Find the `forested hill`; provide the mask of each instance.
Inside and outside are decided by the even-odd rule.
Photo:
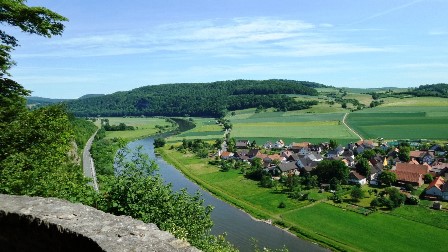
[[[312,82],[285,80],[265,80],[261,81],[249,80],[234,80],[232,81],[222,81],[210,83],[193,83],[169,84],[146,86],[125,92],[119,92],[108,95],[75,100],[67,102],[69,110],[77,116],[138,116],[142,115],[149,116],[205,116],[219,117],[224,115],[224,111],[258,107],[268,108],[273,107],[280,110],[296,110],[308,108],[316,102],[305,102],[296,101],[284,94],[318,95],[314,87],[324,87],[324,85]]]
[[[423,85],[419,86],[419,87],[408,92],[407,93],[417,96],[424,96],[443,97],[448,98],[448,84],[440,83],[439,84]]]

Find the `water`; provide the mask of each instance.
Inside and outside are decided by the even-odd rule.
[[[211,231],[214,235],[227,233],[227,240],[233,244],[241,251],[253,251],[251,238],[257,239],[259,247],[277,248],[277,249],[285,247],[290,251],[329,251],[321,247],[308,241],[303,240],[281,229],[263,222],[257,221],[252,218],[247,214],[231,205],[216,198],[209,193],[203,190],[197,185],[184,177],[182,173],[159,157],[155,156],[153,145],[153,138],[148,138],[135,141],[128,144],[129,148],[133,149],[139,146],[143,146],[143,150],[150,158],[155,160],[159,167],[159,172],[166,182],[172,184],[173,190],[179,190],[185,187],[189,193],[193,194],[198,191],[203,195],[205,205],[212,205],[214,208],[211,215],[214,225]]]

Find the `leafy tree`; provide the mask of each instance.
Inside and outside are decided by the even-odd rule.
[[[333,139],[330,139],[329,144],[330,149],[335,149],[338,145],[337,141]]]
[[[405,162],[409,162],[410,160],[410,147],[406,146],[401,146],[399,150],[398,157],[401,161]]]
[[[379,180],[381,184],[383,184],[387,186],[390,186],[396,182],[397,178],[395,173],[388,171],[384,171],[378,176],[378,180]]]
[[[425,183],[429,184],[430,183],[433,181],[433,178],[431,174],[425,174],[423,178]]]
[[[260,182],[260,185],[263,187],[268,188],[272,188],[274,184],[273,183],[272,177],[269,175],[262,175]]]
[[[363,158],[358,159],[356,165],[355,164],[356,170],[357,172],[362,175],[368,178],[370,178],[370,165],[369,161],[365,158],[361,157]]]
[[[166,140],[163,138],[156,138],[154,141],[154,146],[155,148],[164,147],[166,143]]]
[[[376,154],[376,152],[372,149],[367,149],[363,151],[360,155],[361,157],[366,159],[369,160],[375,156]]]
[[[116,176],[110,176],[102,177],[100,192],[101,196],[98,207],[104,211],[118,215],[127,215],[145,222],[155,223],[160,229],[168,231],[180,239],[185,239],[198,248],[208,251],[212,251],[216,248],[217,238],[210,235],[210,230],[213,224],[210,215],[212,208],[211,206],[203,206],[203,201],[198,193],[191,197],[184,189],[179,192],[173,192],[170,185],[164,184],[160,176],[155,174],[158,168],[154,161],[149,161],[147,156],[138,149],[134,154],[126,150],[120,151],[117,160],[117,172]],[[223,245],[221,240],[220,246]]]
[[[364,192],[360,186],[353,186],[351,189],[351,190],[350,194],[352,199],[357,202],[361,199],[364,198]]]
[[[1,13],[0,14],[0,23],[20,28],[23,32],[40,35],[46,37],[50,37],[54,35],[61,35],[64,28],[63,21],[67,21],[66,18],[50,10],[43,7],[30,7],[26,5],[24,0],[3,0],[0,4]],[[18,42],[16,38],[3,31],[0,31],[0,39],[1,43],[0,48],[0,77],[3,77],[11,66],[15,64],[11,59],[10,53],[14,48],[18,46]]]
[[[399,207],[401,205],[405,202],[406,198],[406,196],[400,192],[397,188],[393,187],[388,187],[390,188],[386,188],[385,191],[389,197],[393,204],[392,203],[393,208]]]
[[[348,178],[349,174],[349,168],[340,160],[322,160],[318,165],[312,172],[313,175],[317,175],[319,182],[324,183],[329,183],[332,178],[336,178],[344,184],[347,183]]]

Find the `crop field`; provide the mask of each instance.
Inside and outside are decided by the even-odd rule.
[[[155,126],[157,125],[162,126],[171,126],[171,123],[167,122],[162,118],[133,118],[113,117],[103,118],[108,119],[110,125],[117,125],[123,123],[129,126],[134,126],[136,130],[128,131],[110,131],[106,132],[106,139],[110,139],[114,138],[119,137],[127,139],[136,139],[147,136],[155,134],[159,131]]]
[[[436,241],[442,240],[448,235],[448,231],[422,223],[389,215],[379,212],[366,216],[348,211],[323,203],[319,203],[312,206],[292,211],[283,215],[283,221],[290,223],[295,223],[301,227],[317,236],[321,236],[336,240],[341,244],[354,248],[354,250],[367,251],[446,251],[446,247]]]
[[[347,123],[364,138],[371,139],[380,137],[386,139],[421,139],[444,140],[448,139],[448,107],[437,107],[423,106],[419,107],[413,106],[391,107],[382,106],[371,109],[366,109],[362,111],[349,114],[347,118]]]
[[[222,126],[216,124],[216,119],[212,118],[193,118],[193,122],[196,126],[196,127],[188,131],[182,133],[178,135],[173,136],[167,139],[168,142],[178,142],[184,139],[190,140],[194,139],[213,140],[219,138],[223,138],[224,132]]]
[[[262,144],[268,141],[276,141],[281,139],[287,143],[294,142],[308,141],[314,143],[326,141],[330,139],[334,139],[341,143],[347,143],[355,140],[358,138],[341,123],[344,113],[300,114],[293,112],[267,112],[255,113],[248,111],[246,113],[228,117],[233,125],[231,136],[238,139],[242,138],[252,140],[256,140],[258,144]]]

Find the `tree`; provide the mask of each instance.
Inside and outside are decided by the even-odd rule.
[[[343,184],[347,183],[348,178],[349,174],[349,168],[340,160],[322,160],[318,165],[312,172],[313,175],[317,175],[319,182],[324,183],[329,183],[332,178],[335,178],[339,180]]]
[[[46,37],[50,37],[54,35],[61,35],[64,29],[63,21],[68,21],[68,19],[44,7],[30,7],[26,5],[24,0],[3,0],[0,4],[0,23],[20,28],[24,32],[32,34],[35,34]],[[13,49],[18,46],[18,42],[16,38],[0,30],[0,39],[1,43],[0,48],[0,76],[9,75],[7,71],[9,70],[11,66],[15,64],[11,59],[10,54]]]
[[[337,141],[333,139],[330,139],[329,144],[330,149],[335,149],[338,145]]]
[[[388,171],[384,171],[378,176],[378,180],[379,180],[381,184],[383,184],[387,186],[390,186],[395,183],[397,178],[395,173]]]
[[[406,196],[400,192],[397,188],[393,187],[388,187],[390,188],[386,188],[385,191],[389,197],[393,204],[392,205],[393,208],[399,207],[400,205],[404,204],[405,200],[406,200]]]
[[[428,184],[432,182],[433,180],[433,179],[432,175],[428,173],[429,174],[425,174],[423,180],[424,178],[424,183],[427,183]]]
[[[166,143],[166,140],[163,138],[156,138],[154,141],[154,146],[155,148],[164,147]]]
[[[351,189],[351,190],[350,194],[352,199],[357,202],[364,197],[364,192],[360,186],[353,186]]]
[[[409,162],[410,160],[410,147],[406,146],[401,146],[399,150],[398,157],[402,162]]]
[[[370,165],[369,161],[365,158],[359,158],[355,166],[356,167],[356,171],[360,174],[368,178],[370,178]]]

